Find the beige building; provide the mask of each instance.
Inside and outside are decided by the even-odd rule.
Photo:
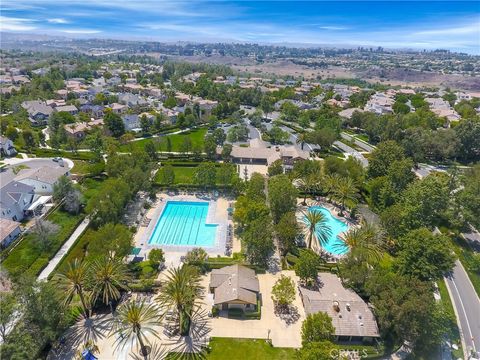
[[[336,341],[359,342],[367,342],[380,337],[378,327],[372,311],[366,302],[357,294],[353,291],[344,287],[339,277],[330,273],[319,273],[319,280],[322,285],[318,291],[315,291],[300,287],[300,292],[306,315],[322,312],[326,313],[331,317],[335,332]]]
[[[221,310],[226,310],[236,308],[246,311],[253,311],[257,310],[257,302],[259,298],[259,281],[254,270],[238,264],[218,269],[214,269],[211,274],[209,290],[214,296],[214,305]]]

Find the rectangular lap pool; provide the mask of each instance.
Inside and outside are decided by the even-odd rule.
[[[215,243],[217,224],[206,224],[207,216],[209,208],[209,202],[204,202],[168,201],[163,210],[148,241],[149,244],[154,245],[194,246],[203,247],[213,247]]]

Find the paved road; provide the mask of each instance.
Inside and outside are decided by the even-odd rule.
[[[335,141],[334,144],[337,147],[342,151],[348,155],[349,155],[359,160],[363,167],[366,168],[368,165],[368,160],[361,153],[347,145],[339,141]]]
[[[85,219],[85,220],[81,222],[79,226],[77,227],[69,238],[64,244],[61,248],[50,261],[46,267],[43,270],[38,277],[38,280],[46,280],[63,258],[79,237],[84,231],[88,226],[90,222],[89,219]]]
[[[480,300],[471,283],[465,270],[458,259],[451,275],[446,278],[447,285],[449,289],[458,319],[463,340],[468,354],[470,350],[480,352]]]
[[[14,158],[7,158],[2,161],[9,165],[10,165],[0,172],[0,184],[6,184],[13,180],[17,177],[33,169],[37,169],[45,166],[53,168],[59,167],[59,163],[54,161],[50,158],[30,158],[26,159]],[[64,159],[64,167],[71,169],[74,165],[72,161],[68,159]],[[11,168],[19,165],[26,166],[27,168],[20,170],[16,175]]]
[[[355,139],[350,135],[346,133],[342,132],[341,135],[342,138],[349,141],[353,141],[354,144],[358,146],[364,150],[368,152],[372,152],[375,148],[372,146],[366,143],[355,138]]]

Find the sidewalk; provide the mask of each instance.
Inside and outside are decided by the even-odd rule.
[[[84,231],[88,227],[90,220],[86,218],[80,224],[74,231],[67,241],[64,244],[61,248],[50,261],[49,263],[43,270],[38,277],[38,280],[46,280],[49,276],[54,270],[63,258],[64,256],[69,250]]]

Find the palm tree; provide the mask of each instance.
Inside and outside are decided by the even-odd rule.
[[[318,185],[319,181],[313,174],[309,174],[295,180],[294,179],[294,184],[298,189],[299,187],[300,191],[304,193],[304,198],[302,204],[302,205],[306,205],[306,199],[307,195],[313,191]]]
[[[120,298],[120,289],[128,289],[126,284],[130,277],[126,266],[118,259],[106,256],[93,262],[92,267],[92,274],[91,279],[93,286],[94,301],[101,297],[103,303],[111,306],[111,302]]]
[[[166,307],[166,310],[174,308],[178,314],[180,334],[182,335],[188,335],[191,321],[191,316],[195,303],[201,296],[203,288],[200,284],[200,277],[196,268],[186,265],[180,267],[171,269],[167,274],[166,280],[162,282],[162,291],[157,298],[162,307]]]
[[[335,188],[334,193],[334,197],[339,201],[341,205],[340,216],[344,216],[345,204],[348,200],[349,201],[355,202],[357,198],[358,190],[355,185],[351,178],[340,178]]]
[[[313,237],[317,238],[320,246],[328,242],[329,237],[331,234],[331,229],[329,225],[326,217],[321,211],[317,210],[310,210],[304,214],[303,222],[304,224],[304,231],[305,235],[308,239],[307,248],[311,249]]]
[[[65,295],[65,304],[69,304],[75,295],[79,296],[82,305],[84,317],[86,318],[90,317],[90,304],[88,304],[85,295],[85,285],[87,281],[87,270],[85,263],[81,263],[77,258],[74,261],[69,263],[65,272],[56,274],[53,279]]]
[[[347,232],[342,240],[342,244],[339,246],[347,246],[352,256],[353,256],[358,260],[362,260],[369,265],[379,260],[382,252],[382,248],[383,232],[376,226],[364,222],[360,228],[354,228]]]
[[[115,319],[116,321],[115,326],[112,333],[118,335],[116,342],[118,342],[117,346],[124,346],[126,343],[135,341],[140,348],[140,352],[144,359],[148,359],[148,355],[151,349],[145,344],[149,344],[147,337],[147,334],[160,338],[157,332],[154,328],[154,326],[159,324],[160,318],[160,314],[158,309],[156,306],[146,303],[144,300],[140,302],[132,301],[126,302],[119,306],[117,315]]]
[[[299,144],[301,144],[301,150],[305,149],[304,148],[304,146],[308,139],[308,133],[306,132],[302,132],[297,135],[296,143]]]
[[[340,177],[336,174],[332,174],[334,175],[327,175],[324,177],[323,186],[324,189],[327,194],[327,195],[329,202],[331,198],[334,194],[337,187],[338,182],[340,181]]]

